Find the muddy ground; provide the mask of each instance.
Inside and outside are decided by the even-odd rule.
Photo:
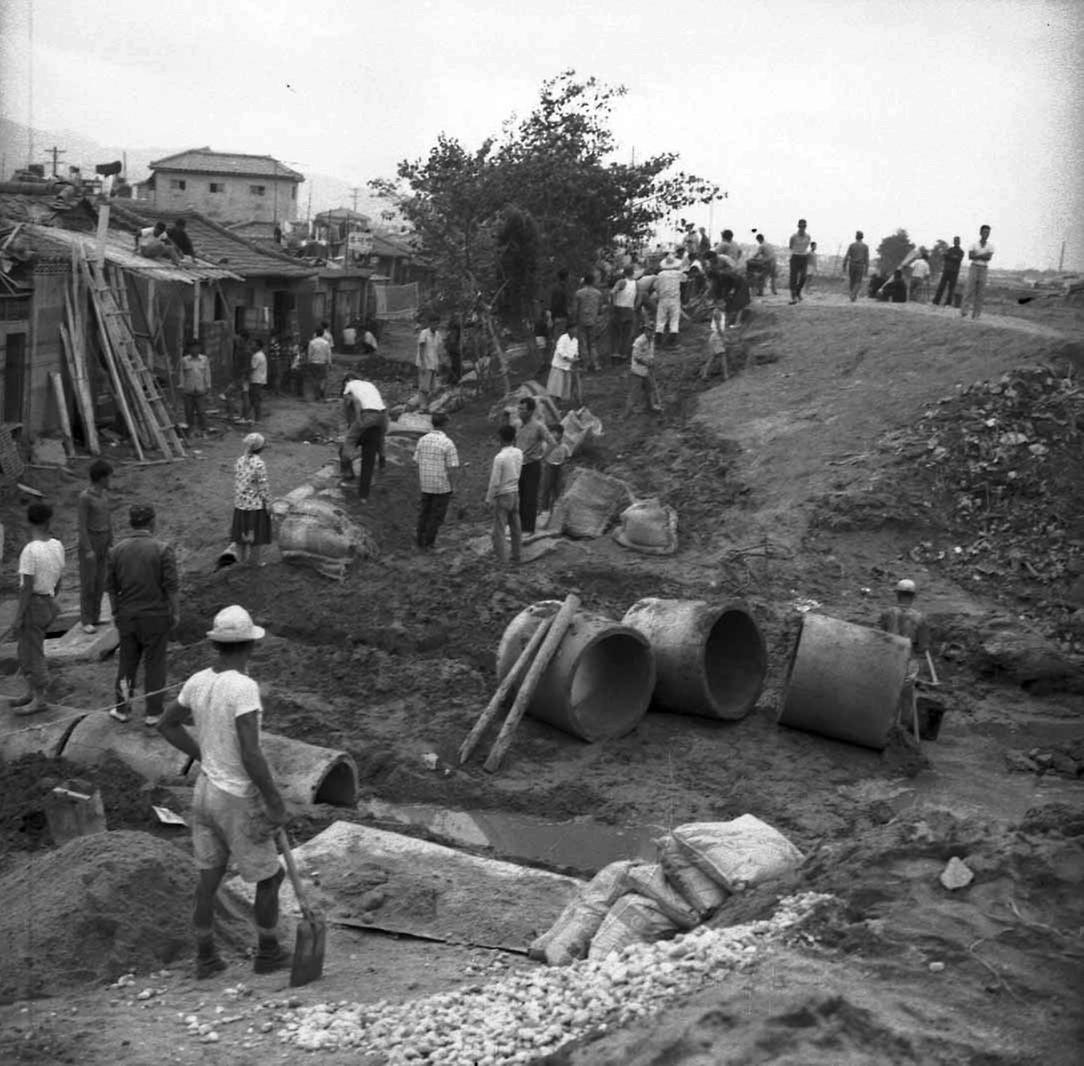
[[[271,634],[252,665],[266,696],[267,728],[345,749],[359,761],[365,798],[654,828],[752,813],[783,830],[811,856],[794,885],[835,893],[839,901],[800,936],[745,973],[639,1030],[602,1035],[555,1058],[562,1063],[1064,1063],[1079,1061],[1084,940],[1084,789],[1078,760],[1055,764],[1052,753],[1079,751],[1084,707],[1066,620],[1084,543],[1079,510],[1063,514],[1067,533],[1051,543],[1063,565],[1036,576],[962,569],[929,548],[972,541],[968,523],[931,506],[938,484],[900,441],[939,400],[956,398],[960,387],[1044,360],[1070,367],[1083,322],[1078,310],[1020,315],[1011,294],[978,323],[923,306],[852,305],[823,289],[797,309],[768,298],[750,332],[750,365],[727,382],[699,383],[705,332],[695,325],[660,363],[666,417],[621,419],[625,377],[615,369],[585,379],[585,400],[606,431],[578,460],[628,480],[638,495],[659,494],[679,510],[681,547],[674,558],[637,557],[609,540],[571,542],[516,571],[501,571],[468,544],[489,528],[482,498],[494,445],[488,396],[454,415],[451,430],[467,469],[434,555],[418,555],[411,546],[417,492],[407,453],[394,448],[370,504],[344,503],[378,537],[382,556],[356,566],[341,585],[274,561],[263,570],[213,569],[230,523],[232,465],[244,430],[227,426],[188,463],[120,469],[116,502],[151,498],[184,569],[182,619],[170,660],[170,680],[180,680],[207,660],[199,639],[218,607],[243,602]],[[492,690],[494,650],[505,625],[525,604],[574,591],[592,608],[618,616],[644,595],[741,600],[764,630],[770,657],[765,688],[754,712],[737,724],[652,713],[622,740],[590,746],[528,719],[499,775],[455,765],[453,754]],[[916,579],[938,643],[937,665],[949,709],[937,743],[898,742],[882,755],[774,725],[800,603],[851,621],[873,622],[901,575]],[[60,972],[34,999],[0,1007],[1,1051],[27,1061],[287,1063],[296,1059],[246,1013],[212,1046],[191,1042],[177,1016],[232,1003],[224,990],[246,981],[257,1005],[285,997],[282,978],[252,978],[240,957],[221,981],[195,986],[181,947],[165,973],[127,990],[73,985]],[[526,962],[517,957],[341,930],[333,936],[326,981],[297,992],[297,1000],[410,998]],[[266,456],[275,492],[286,493],[334,456],[337,409],[271,398]],[[983,660],[981,634],[997,613],[1024,612],[1060,667],[1038,688]],[[107,705],[114,671],[109,663],[64,666],[54,672],[56,701],[83,709]],[[70,543],[78,478],[34,469],[32,482],[56,504],[61,538]],[[49,842],[7,819],[3,873]],[[382,358],[369,371],[393,401],[410,393],[410,367]],[[973,887],[951,894],[936,879],[951,856],[966,858],[977,874]],[[788,886],[771,886],[743,900],[743,916],[765,912]],[[114,809],[114,827],[145,828],[148,813],[132,803]],[[1084,484],[1078,425],[1059,461]],[[7,501],[2,519],[9,530],[4,590],[9,591],[16,501]],[[292,828],[302,838],[324,822],[299,816]],[[142,1001],[132,995],[147,986],[162,991]]]

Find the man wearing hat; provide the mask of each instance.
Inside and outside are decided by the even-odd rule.
[[[129,510],[130,533],[110,548],[107,565],[106,587],[120,639],[116,685],[116,704],[109,714],[117,721],[128,722],[131,712],[130,701],[141,659],[145,665],[145,725],[151,729],[158,724],[164,700],[163,691],[166,681],[166,652],[169,632],[178,620],[178,575],[173,547],[155,538],[155,511],[150,504],[136,503]]]
[[[659,264],[659,272],[655,279],[654,290],[657,300],[656,319],[655,323],[656,345],[661,347],[665,332],[669,334],[670,346],[677,345],[681,311],[681,285],[683,278],[680,260],[668,253]]]
[[[192,816],[193,852],[199,875],[193,917],[197,947],[196,978],[209,978],[227,967],[215,947],[213,910],[216,893],[231,861],[245,881],[256,884],[254,911],[258,940],[253,966],[255,973],[268,973],[288,965],[292,956],[278,940],[279,888],[283,877],[274,840],[275,830],[286,822],[285,806],[260,745],[262,706],[258,684],[247,675],[254,644],[266,635],[242,606],[234,605],[219,611],[207,636],[217,652],[217,663],[189,677],[175,700],[168,704],[158,728],[162,736],[173,746],[200,763],[200,774],[195,787]]]
[[[901,698],[901,710],[909,709],[911,716],[915,710],[915,683],[930,647],[930,636],[928,623],[924,613],[915,608],[916,590],[915,582],[910,579],[901,579],[896,586],[896,605],[883,611],[880,617],[880,628],[886,632],[904,637],[911,641],[912,653],[906,682]],[[904,720],[903,725],[911,724]]]

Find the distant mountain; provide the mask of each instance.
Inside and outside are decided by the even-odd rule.
[[[138,148],[104,145],[74,131],[46,131],[34,129],[33,134],[34,162],[45,164],[47,175],[51,173],[51,157],[46,150],[54,145],[65,151],[58,159],[58,174],[63,177],[72,165],[79,166],[84,175],[93,175],[95,165],[127,159],[127,175],[130,181],[141,181],[148,177],[150,162],[195,146],[191,145],[175,145],[167,147]],[[306,181],[300,188],[298,202],[299,217],[305,218],[311,210],[312,215],[337,207],[354,207],[351,183],[327,175],[306,173]],[[14,171],[26,166],[28,148],[27,127],[9,119],[0,117],[0,180],[10,180]],[[370,216],[378,224],[384,205],[362,185],[357,200],[357,210]],[[228,150],[228,146],[211,144],[219,150]]]

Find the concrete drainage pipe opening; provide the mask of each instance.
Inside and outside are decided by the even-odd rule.
[[[336,762],[329,766],[315,789],[314,802],[350,808],[356,804],[358,788],[357,774],[353,763],[340,757]]]
[[[727,720],[741,719],[753,709],[762,687],[767,668],[767,655],[764,639],[751,613],[740,603],[717,605],[698,600],[681,600],[647,597],[636,602],[626,613],[623,622],[644,636],[654,651],[658,675],[652,702],[657,710]]]
[[[765,643],[757,625],[745,610],[729,609],[723,612],[711,628],[704,646],[704,677],[708,700],[715,709],[717,717],[731,719],[744,717],[754,706],[762,688],[767,666]]]
[[[620,737],[635,728],[646,710],[654,682],[654,667],[650,649],[636,633],[619,632],[611,635],[604,635],[582,650],[572,673],[569,702],[572,717],[578,726],[577,733],[587,740],[598,740]]]

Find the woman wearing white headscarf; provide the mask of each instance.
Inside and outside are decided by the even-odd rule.
[[[263,565],[260,559],[262,546],[271,542],[270,493],[266,466],[260,454],[266,442],[262,434],[254,432],[244,438],[245,452],[235,463],[235,504],[232,527],[232,539],[239,551],[239,560],[242,564]]]

